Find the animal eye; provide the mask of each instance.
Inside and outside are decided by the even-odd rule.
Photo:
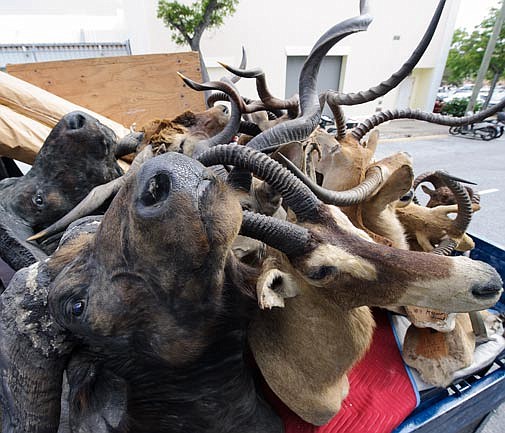
[[[413,197],[414,193],[412,189],[411,190],[401,197],[400,200],[402,202],[406,202],[410,201]]]
[[[314,269],[310,271],[307,275],[310,279],[316,280],[320,280],[328,276],[336,274],[337,270],[336,267],[332,266],[322,266]]]
[[[32,197],[32,201],[36,206],[40,207],[44,205],[44,200],[41,193],[39,192],[38,192]]]
[[[81,315],[82,315],[83,312],[85,307],[85,303],[83,300],[79,300],[72,304],[71,311],[72,315],[77,316],[77,317]]]

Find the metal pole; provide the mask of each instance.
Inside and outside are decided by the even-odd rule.
[[[478,94],[482,86],[484,78],[489,66],[494,49],[502,27],[505,17],[505,0],[503,0],[501,9],[497,17],[492,34],[488,42],[478,73],[473,89],[472,94],[467,107],[467,112],[475,110],[474,109]]]

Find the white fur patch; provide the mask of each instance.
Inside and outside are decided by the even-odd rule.
[[[375,266],[368,261],[358,256],[351,254],[336,246],[328,244],[324,244],[315,249],[311,254],[306,264],[309,267],[333,266],[337,268],[339,272],[348,274],[358,279],[372,281],[377,279],[377,272]]]

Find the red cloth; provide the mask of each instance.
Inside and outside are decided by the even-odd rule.
[[[269,389],[267,392],[267,398],[283,420],[286,433],[389,433],[401,423],[413,410],[417,405],[417,395],[411,382],[397,346],[395,338],[386,313],[378,310],[373,313],[377,324],[370,350],[365,356],[349,373],[350,391],[338,414],[325,426],[317,427],[305,422],[284,405]]]

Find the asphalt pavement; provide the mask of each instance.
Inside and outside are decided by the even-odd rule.
[[[376,153],[377,159],[402,151],[408,152],[413,158],[414,171],[416,176],[426,171],[443,169],[456,176],[476,183],[475,189],[481,193],[481,210],[475,213],[469,228],[470,233],[490,241],[505,248],[505,135],[497,139],[486,141],[450,135],[446,126],[432,125],[422,121],[406,120],[390,121],[379,128],[381,136]],[[427,198],[420,189],[417,193],[422,202]]]

